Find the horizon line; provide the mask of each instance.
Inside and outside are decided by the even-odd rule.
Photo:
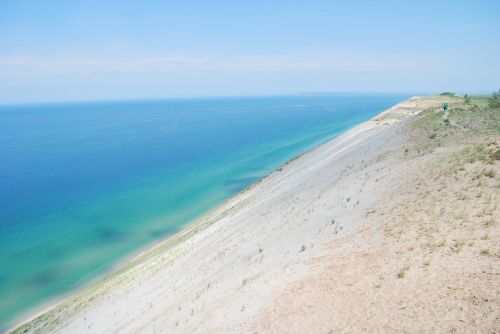
[[[148,97],[124,98],[89,99],[61,100],[14,102],[0,103],[0,108],[45,105],[55,105],[93,103],[135,102],[158,101],[176,100],[215,99],[219,99],[263,97],[288,97],[297,96],[320,95],[351,94],[381,94],[426,95],[438,94],[442,92],[429,93],[431,92],[414,92],[392,91],[309,91],[300,92],[276,94],[246,94],[224,95],[206,95],[178,96]],[[484,92],[472,93],[478,95],[487,94]]]

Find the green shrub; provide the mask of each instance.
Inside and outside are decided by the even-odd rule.
[[[471,102],[471,97],[469,95],[465,94],[464,97],[464,103],[466,104],[470,104]]]
[[[491,108],[495,108],[500,107],[500,88],[497,92],[493,92],[491,97],[488,99],[488,103]]]
[[[442,96],[446,96],[453,97],[457,95],[453,92],[443,92],[439,95]]]

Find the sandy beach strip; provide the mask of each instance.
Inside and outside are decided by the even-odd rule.
[[[470,142],[450,139],[453,134],[437,132],[442,145],[435,148],[425,132],[424,114],[436,114],[442,102],[441,97],[414,97],[395,106],[325,144],[295,159],[211,212],[204,218],[137,257],[105,278],[24,322],[13,332],[55,333],[285,333],[390,332],[466,332],[470,329],[491,333],[499,329],[499,208],[493,204],[500,202],[499,187],[500,163],[494,161],[484,166],[476,161],[456,173],[492,170],[477,179],[444,172],[448,166],[443,161],[481,137],[471,137]],[[500,146],[500,137],[488,133],[489,149]],[[475,199],[472,204],[460,198]]]

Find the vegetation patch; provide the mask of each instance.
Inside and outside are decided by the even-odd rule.
[[[500,89],[498,89],[498,91],[492,93],[492,95],[488,100],[488,104],[490,107],[491,108],[499,108],[500,106]]]

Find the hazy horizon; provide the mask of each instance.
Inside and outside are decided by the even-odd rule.
[[[19,107],[32,105],[36,106],[40,105],[63,104],[100,103],[117,103],[126,102],[135,103],[160,101],[181,100],[191,100],[204,99],[208,100],[215,99],[233,99],[260,98],[267,97],[272,98],[300,96],[309,96],[358,95],[391,95],[398,94],[417,95],[438,94],[442,92],[406,92],[374,91],[370,92],[362,91],[341,91],[323,92],[320,91],[316,92],[305,92],[274,94],[250,94],[246,95],[240,94],[231,95],[181,96],[144,97],[118,98],[86,99],[55,100],[39,101],[21,101],[4,103],[0,103],[0,107],[14,107],[19,106]],[[492,92],[476,92],[477,95],[489,94]],[[464,92],[455,92],[454,93],[460,94]]]
[[[188,2],[171,4],[153,0],[137,3],[130,1],[110,1],[105,3],[89,0],[40,2],[7,0],[0,3],[0,105],[12,104],[58,102],[282,95],[321,92],[437,93],[446,90],[462,93],[489,93],[500,86],[500,45],[496,42],[500,25],[496,13],[500,12],[500,3],[492,1],[442,1],[438,3],[423,1],[410,5],[396,1],[377,2],[359,1],[346,4],[334,1],[292,2],[278,1],[271,4],[261,1],[246,4],[223,1],[207,3]]]

